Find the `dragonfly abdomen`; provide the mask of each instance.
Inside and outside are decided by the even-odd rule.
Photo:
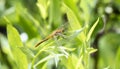
[[[48,40],[48,38],[44,39],[35,45],[35,47],[39,46],[39,45]]]

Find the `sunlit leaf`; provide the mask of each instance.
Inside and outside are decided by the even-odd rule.
[[[99,17],[97,20],[91,28],[89,32],[88,33],[86,41],[88,42],[93,32],[99,21]]]
[[[75,69],[84,69],[84,67],[82,63],[83,57],[82,55],[78,60],[77,65],[76,63]]]
[[[7,27],[7,34],[8,40],[10,45],[14,47],[23,47],[23,45],[18,32],[12,25],[8,24]]]
[[[69,23],[73,31],[76,31],[81,29],[82,27],[82,25],[81,25],[79,20],[74,13],[69,7],[65,6],[65,7],[67,10],[67,15]],[[78,35],[78,38],[83,42],[84,41],[86,37],[84,33],[82,31],[82,33]]]
[[[91,54],[97,51],[97,49],[91,48],[87,48],[89,54]]]
[[[61,46],[61,47],[58,48],[63,49],[69,51],[73,51],[77,48],[69,48]]]
[[[75,55],[72,55],[68,57],[66,64],[67,69],[75,69],[78,59]]]
[[[79,21],[77,22],[80,22],[80,16],[78,15],[80,15],[77,7],[74,1],[75,0],[63,0],[65,5],[69,8],[70,11],[71,9],[73,15],[74,14],[75,15],[77,20]],[[78,23],[81,24],[82,24],[82,23]],[[73,16],[73,18],[74,18],[74,17]]]
[[[48,11],[47,13],[48,9],[49,1],[47,0],[38,0],[37,5],[40,11],[41,15],[43,19],[46,19],[48,15]]]
[[[48,60],[53,58],[55,56],[51,55],[48,55],[50,56],[47,56],[41,60],[36,63],[33,67],[35,68],[40,64]]]
[[[12,48],[12,52],[14,56],[15,61],[17,65],[16,68],[19,69],[27,69],[28,68],[28,64],[26,55],[18,48]]]
[[[33,58],[35,55],[34,54],[29,48],[25,47],[22,47],[20,48],[25,55],[27,55],[28,58]]]
[[[55,60],[55,65],[57,66],[58,65],[59,57],[64,56],[66,55],[62,54],[52,54],[48,56],[47,56],[41,60],[36,63],[33,67],[35,68],[40,64],[44,62],[54,58]]]
[[[7,27],[7,34],[8,40],[12,50],[12,54],[13,54],[15,60],[16,66],[17,69],[27,69],[28,68],[28,64],[26,56],[19,48],[19,47],[23,47],[23,45],[20,39],[19,33],[18,32],[12,25],[8,24]]]
[[[69,7],[65,6],[66,9],[69,9],[65,11],[67,11],[67,16],[70,23],[70,26],[73,26],[71,28],[74,30],[80,29],[81,27],[79,20],[78,18],[77,20],[77,16],[76,18],[75,14]]]

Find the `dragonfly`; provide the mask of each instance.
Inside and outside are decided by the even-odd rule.
[[[66,29],[68,29],[68,26],[69,24],[66,23],[66,24],[64,24],[62,28],[60,28],[52,32],[50,35],[48,35],[47,37],[40,41],[40,42],[38,42],[35,46],[35,47],[37,47],[44,42],[50,39],[55,37],[55,36],[60,36],[64,38],[68,38],[68,40],[72,37],[73,38],[76,37],[83,29],[79,29],[74,32],[74,31],[72,35],[69,36],[69,37],[65,36],[64,34],[66,33],[63,34],[63,33]],[[67,24],[67,25],[66,25]],[[66,26],[67,26],[67,27]],[[68,32],[67,33],[68,33]]]
[[[54,37],[55,36],[61,35],[64,31],[64,28],[60,28],[62,29],[58,29],[54,31],[44,39],[39,42],[34,46],[37,47],[44,42]]]

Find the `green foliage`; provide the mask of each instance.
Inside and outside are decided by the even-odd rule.
[[[16,64],[16,68],[21,69],[27,69],[28,68],[28,64],[26,56],[20,49],[20,47],[23,47],[23,44],[22,43],[18,32],[12,25],[8,24],[7,27],[7,34],[9,45],[10,43],[12,53],[14,58],[13,58]]]
[[[99,19],[98,17],[98,19],[92,27],[88,33],[87,39],[86,39],[88,43],[89,38],[90,40],[91,35],[95,28],[98,23]]]
[[[119,0],[114,1],[113,3],[109,0],[104,1],[94,0],[40,0],[12,0],[14,1],[8,0],[1,0],[0,3],[0,27],[6,27],[7,34],[7,38],[3,33],[0,33],[0,69],[54,69],[103,69],[108,69],[110,68],[115,69],[119,69],[120,48],[117,46],[120,46],[119,39],[120,37],[119,32],[120,26],[119,22],[120,17],[118,16],[116,12],[120,13],[119,12],[119,4],[118,5]],[[118,8],[118,9],[115,9],[110,13],[106,11],[106,8],[110,7],[108,3],[112,3],[113,6],[111,7],[113,10],[113,7]],[[34,46],[40,41],[45,39],[43,38],[51,38],[46,41],[42,43],[37,47]],[[27,36],[28,38],[25,42],[21,40],[27,38],[22,36],[24,32]],[[57,34],[55,29],[59,29],[59,30],[64,29],[66,30],[63,32],[58,32],[58,30],[57,31]],[[104,26],[102,29],[100,27]],[[96,55],[97,53],[97,56],[93,56]],[[50,36],[48,35],[51,34]]]
[[[118,49],[115,62],[116,62],[115,65],[115,69],[119,69],[120,68],[118,60],[119,61],[120,61],[119,57],[120,59],[120,48],[118,48]]]
[[[117,66],[119,63],[118,62],[119,60],[118,60],[118,57],[119,57],[119,52],[118,51],[119,51],[119,47],[118,47],[120,44],[119,42],[120,35],[119,34],[116,34],[115,33],[113,34],[113,33],[110,33],[100,39],[99,45],[100,44],[100,47],[99,48],[100,48],[100,63],[99,64],[101,64],[102,62],[103,66],[107,67],[107,65],[110,66],[110,68],[115,68],[115,69],[118,69],[117,67],[119,66]],[[111,56],[110,58],[109,56]],[[113,62],[112,60],[114,60]],[[106,61],[105,63],[104,61]],[[113,63],[112,65],[111,63]],[[105,53],[103,54],[103,53]],[[108,55],[106,56],[106,55]],[[117,49],[117,50],[116,49]],[[102,56],[101,56],[102,55]],[[116,56],[115,55],[116,55]],[[117,60],[118,60],[118,61]]]
[[[7,34],[9,35],[7,35],[9,42],[10,45],[14,47],[22,47],[23,45],[20,38],[19,34],[15,28],[13,27],[11,26],[13,25],[8,24],[7,27]],[[14,35],[14,36],[13,37],[13,35]]]

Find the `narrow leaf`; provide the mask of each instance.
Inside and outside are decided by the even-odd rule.
[[[50,10],[49,19],[50,17],[49,22],[50,23],[54,23],[54,25],[59,26],[59,25],[61,22],[61,9],[60,11],[61,5],[61,0],[50,0],[50,7],[49,12]]]
[[[97,51],[97,49],[91,48],[87,48],[89,54],[91,54]]]
[[[80,17],[79,12],[80,12],[77,7],[74,1],[75,0],[63,0],[65,5],[72,11],[80,23]]]
[[[87,36],[87,42],[88,42],[93,32],[99,21],[99,17],[93,26],[92,26]]]
[[[50,55],[44,58],[38,62],[33,66],[34,68],[38,66],[40,64],[50,59],[54,58],[54,56],[52,55]]]
[[[37,5],[40,11],[41,15],[43,19],[46,19],[48,15],[47,10],[48,12],[47,8],[48,10],[48,0],[38,0]]]

